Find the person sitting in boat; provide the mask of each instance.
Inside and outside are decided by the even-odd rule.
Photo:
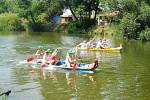
[[[43,54],[42,64],[40,65],[44,66],[45,66],[45,65],[50,63],[50,60],[49,60],[51,56],[52,50],[51,49],[47,49],[45,52],[44,56]]]
[[[86,43],[86,48],[91,48],[92,46],[92,41],[91,40]]]
[[[66,58],[65,61],[67,67],[73,67],[75,63],[74,56],[73,54],[76,53],[71,49],[70,48],[67,52]]]
[[[57,59],[60,52],[60,49],[57,48],[52,54],[49,60],[51,60],[49,62],[51,63],[49,64],[55,65],[60,61]]]
[[[76,46],[79,47],[82,49],[87,48],[87,44],[86,41],[84,41],[78,45]]]
[[[107,43],[109,42],[105,39],[102,40],[102,46],[103,44],[104,48],[110,48],[109,44],[111,43]]]
[[[102,40],[101,39],[97,42],[96,47],[97,48],[105,49],[103,48],[105,48],[102,44]]]
[[[82,67],[78,66],[81,68],[85,69],[89,69],[93,70],[97,68],[98,66],[98,60],[97,59],[93,59],[95,60],[90,64],[84,65],[86,66],[80,66]]]
[[[37,50],[35,54],[35,59],[36,57],[37,62],[42,62],[43,56],[45,52],[43,48],[43,46],[39,45]]]

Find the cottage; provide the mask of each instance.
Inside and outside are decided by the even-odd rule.
[[[66,9],[64,10],[62,15],[60,15],[61,19],[60,24],[65,24],[72,20],[73,18],[72,19],[72,14],[70,10],[68,9]]]

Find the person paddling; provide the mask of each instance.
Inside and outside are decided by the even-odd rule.
[[[104,46],[102,44],[102,40],[101,39],[97,42],[96,47],[97,48],[105,49],[104,48]]]
[[[86,41],[83,41],[83,42],[77,45],[77,47],[81,47],[79,48],[83,49],[87,48],[87,44]]]
[[[35,54],[33,55],[35,56],[29,57],[25,60],[28,62],[30,62],[34,60],[37,62],[42,62],[43,56],[45,52],[43,48],[43,46],[39,45]]]
[[[44,52],[45,54],[44,47],[40,45],[39,45],[37,50],[35,54],[35,59],[36,57],[37,62],[43,62],[41,61],[43,58]]]
[[[74,55],[72,54],[76,53],[71,49],[70,48],[67,52],[67,53],[65,61],[67,67],[73,67],[75,64],[75,60],[74,62],[75,58],[74,60]]]
[[[60,61],[57,59],[59,55],[59,54],[61,51],[60,50],[62,49],[57,48],[52,54],[49,60],[50,60],[50,64],[55,65]]]
[[[45,65],[50,63],[50,58],[52,54],[51,55],[52,51],[51,49],[47,49],[45,52],[45,54],[43,56],[42,62],[41,66],[45,66]]]

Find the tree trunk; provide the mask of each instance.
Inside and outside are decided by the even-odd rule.
[[[89,11],[88,14],[89,20],[91,17],[91,11]]]
[[[94,20],[96,20],[97,10],[95,10]]]
[[[69,5],[69,8],[73,16],[73,20],[78,20],[78,19],[75,14],[71,7],[71,5]]]

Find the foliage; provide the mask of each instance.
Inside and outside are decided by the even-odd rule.
[[[92,11],[96,11],[95,12],[94,18],[96,18],[97,13],[100,11],[101,11],[99,7],[99,5],[100,1],[98,0],[64,0],[64,5],[65,7],[70,9],[75,19],[76,20],[80,19],[76,17],[79,16],[80,16],[80,18],[84,17],[88,17],[90,20],[92,13]]]
[[[35,22],[40,24],[41,23],[42,24],[43,22],[43,24],[47,22],[46,19],[47,16],[46,13],[41,13],[41,14],[37,16],[36,20],[37,21]]]
[[[119,10],[122,8],[122,5],[120,5],[122,1],[123,0],[100,0],[103,8],[104,8],[104,11]]]
[[[150,28],[150,7],[148,3],[144,2],[145,0],[140,1],[138,0],[127,0],[123,1],[124,5],[122,14],[122,18],[120,20],[120,24],[123,35],[128,38],[132,38],[136,39],[140,37],[142,39],[144,38],[146,41],[145,37],[149,37],[147,35],[149,31],[148,32],[147,28]]]
[[[77,21],[73,21],[69,23],[68,24],[68,32],[71,33],[86,33],[90,27],[96,24],[96,21],[94,19],[90,19],[90,20],[86,18],[82,19],[81,19]]]
[[[121,25],[120,25],[124,36],[130,38],[137,38],[138,37],[138,33],[137,30],[139,26],[136,22],[135,20],[136,16],[134,14],[126,13],[125,14],[121,20]]]
[[[139,11],[138,7],[139,7],[137,2],[135,1],[137,0],[122,0],[121,5],[123,5],[122,11],[124,12],[133,13],[137,13],[138,9]]]
[[[25,30],[28,31],[29,29],[29,21],[27,19],[23,18],[21,18],[21,26],[24,28],[21,30]]]
[[[150,42],[150,28],[147,28],[141,32],[140,35],[140,39],[143,40],[149,40]]]
[[[137,23],[141,24],[140,25],[140,31],[145,30],[147,26],[148,27],[150,28],[150,6],[144,3],[142,3],[140,9],[140,13],[137,18]]]
[[[19,17],[15,14],[11,13],[2,13],[4,14],[0,14],[0,23],[1,21],[0,26],[0,30],[2,31],[6,30],[7,31],[23,30],[23,26],[21,25],[21,21]]]

